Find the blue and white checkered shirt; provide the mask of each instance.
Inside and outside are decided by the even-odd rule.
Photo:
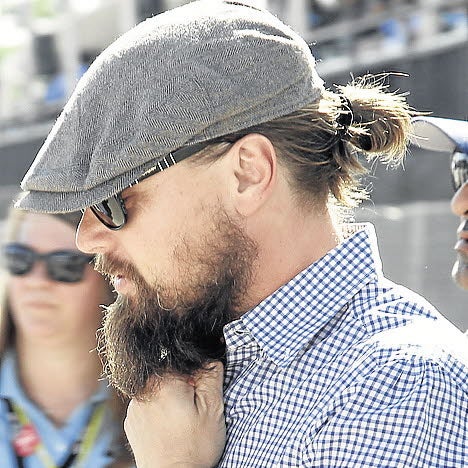
[[[225,331],[227,354],[225,385],[225,411],[228,439],[219,467],[347,467],[445,467],[468,467],[468,339],[437,312],[427,301],[410,291],[385,279],[382,272],[374,231],[371,225],[354,225],[354,234],[239,319],[227,325]]]

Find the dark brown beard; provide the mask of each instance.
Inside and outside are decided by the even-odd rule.
[[[134,268],[127,263],[100,257],[96,269],[111,275],[116,271],[124,275],[134,283],[137,292],[132,299],[121,296],[107,308],[103,328],[98,332],[99,348],[108,380],[126,396],[142,398],[153,389],[158,380],[169,373],[188,376],[205,367],[213,360],[223,359],[225,352],[223,333],[224,325],[235,319],[239,311],[239,301],[246,292],[257,253],[256,245],[245,235],[241,229],[224,214],[215,225],[211,235],[205,239],[203,246],[187,246],[182,250],[187,258],[183,261],[188,267],[191,262],[200,276],[198,283],[187,274],[186,287],[195,286],[186,296],[182,294],[184,284],[180,285],[175,307],[169,310],[163,305],[174,302],[173,288],[165,294],[162,287],[149,286]],[[152,386],[148,388],[150,376]]]

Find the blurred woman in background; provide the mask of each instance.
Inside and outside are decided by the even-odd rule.
[[[0,458],[2,468],[24,468],[75,467],[92,468],[133,466],[123,431],[124,403],[101,378],[102,365],[96,349],[96,331],[101,325],[103,311],[100,305],[112,302],[112,293],[105,279],[95,271],[90,263],[93,258],[78,251],[75,245],[75,232],[81,213],[53,215],[29,213],[13,209],[6,223],[2,251],[4,273],[0,285],[2,297],[0,308]]]

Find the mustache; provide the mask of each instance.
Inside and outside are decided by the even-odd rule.
[[[108,279],[108,280],[112,281],[113,278],[119,275],[124,276],[128,278],[133,282],[137,281],[141,281],[141,277],[138,273],[135,267],[134,267],[127,261],[117,259],[113,258],[108,255],[100,254],[96,254],[94,261],[94,269]]]

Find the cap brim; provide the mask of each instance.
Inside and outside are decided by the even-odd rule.
[[[446,152],[452,152],[457,151],[466,152],[468,144],[468,122],[459,120],[431,117],[417,117],[412,120],[414,134],[410,140],[413,144],[421,148],[433,151]]]

